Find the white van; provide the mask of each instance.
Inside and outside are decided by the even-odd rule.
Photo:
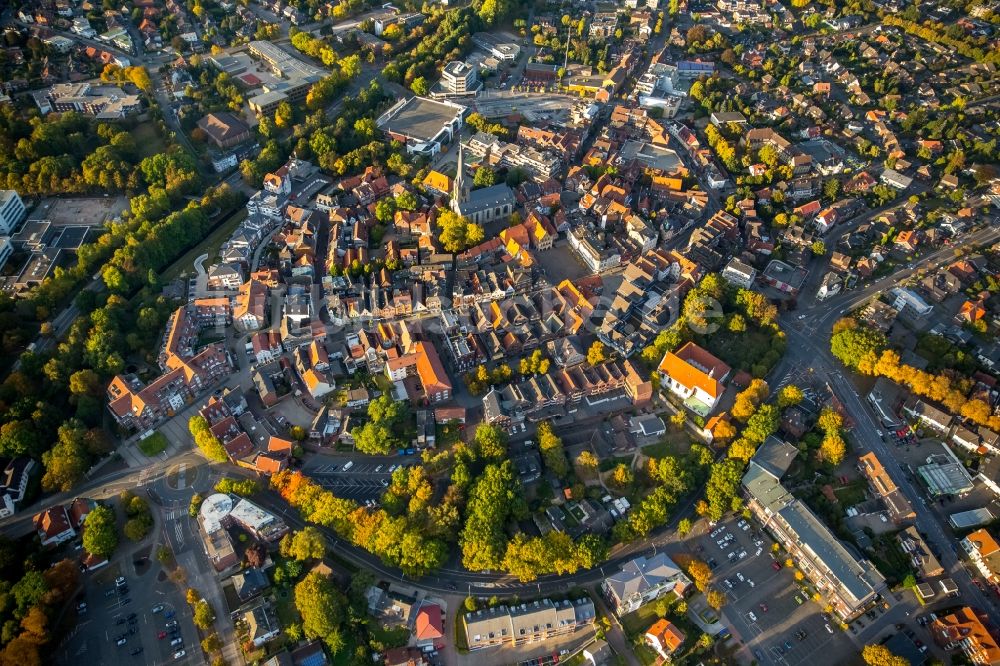
[[[353,461],[349,461],[342,467],[342,471],[347,471],[353,467]]]

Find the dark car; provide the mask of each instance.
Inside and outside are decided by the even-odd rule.
[[[132,656],[136,656],[142,653],[143,652],[143,648],[142,647],[138,647],[138,648],[132,650],[130,653]]]

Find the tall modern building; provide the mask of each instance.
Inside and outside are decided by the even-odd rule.
[[[17,226],[24,218],[26,214],[26,209],[20,197],[16,191],[12,190],[0,190],[0,235],[10,235]]]
[[[447,93],[457,95],[462,95],[476,92],[481,86],[479,82],[475,67],[461,61],[450,61],[443,70],[441,81],[442,86]]]

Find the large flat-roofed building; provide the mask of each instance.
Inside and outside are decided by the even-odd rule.
[[[760,448],[751,461],[741,483],[751,511],[770,533],[784,546],[799,568],[827,600],[837,616],[844,621],[849,621],[858,616],[874,603],[877,595],[886,587],[884,579],[869,561],[852,553],[806,505],[795,497],[779,482],[787,466],[772,464],[775,457],[790,463],[790,454],[779,454],[786,446],[779,440],[770,437]]]
[[[323,70],[294,56],[271,42],[260,40],[248,42],[249,53],[265,63],[274,75],[289,79],[299,78],[320,77],[324,74]]]
[[[253,112],[259,117],[272,114],[282,101],[298,102],[304,100],[313,84],[321,79],[325,74],[324,70],[297,58],[270,42],[259,40],[248,43],[248,49],[250,54],[264,63],[274,75],[284,79],[276,83],[263,86],[264,92],[249,99],[248,104]]]
[[[24,218],[26,214],[26,209],[22,200],[16,191],[12,190],[0,190],[0,235],[10,235],[17,226]]]
[[[496,58],[501,61],[508,62],[515,61],[519,54],[520,49],[517,44],[504,40],[490,33],[482,32],[472,34],[472,38],[474,45],[486,51]]]
[[[141,101],[138,95],[128,94],[118,86],[98,83],[81,82],[79,83],[59,83],[46,90],[33,93],[36,103],[44,115],[50,112],[75,111],[93,116],[99,119],[119,119],[141,110]]]
[[[670,175],[686,175],[687,171],[676,152],[668,148],[657,146],[641,141],[630,140],[623,145],[619,153],[619,160],[624,164],[634,161],[644,167]]]
[[[418,97],[411,97],[396,104],[378,119],[377,126],[392,139],[400,141],[406,145],[407,152],[430,156],[436,155],[442,151],[444,145],[451,142],[463,126],[467,107],[451,102]]]

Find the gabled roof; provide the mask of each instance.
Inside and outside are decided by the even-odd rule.
[[[667,352],[660,364],[659,371],[688,388],[692,389],[699,388],[712,397],[717,398],[722,394],[723,390],[721,383],[731,370],[729,366],[706,350],[690,341],[676,352]]]

